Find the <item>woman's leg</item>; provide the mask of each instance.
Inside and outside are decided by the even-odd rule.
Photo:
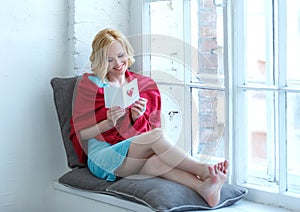
[[[192,189],[204,198],[208,205],[212,207],[216,206],[220,200],[220,192],[223,184],[226,179],[226,175],[219,169],[219,165],[217,164],[209,168],[210,176],[204,181],[201,180],[196,176],[190,173],[181,170],[176,168],[173,168],[164,163],[155,155],[154,155],[145,162],[145,164],[139,173],[155,176],[159,176],[166,179],[179,183],[188,187]]]
[[[129,149],[127,157],[124,162],[120,168],[116,170],[115,174],[122,176],[127,176],[133,174],[138,173],[144,165],[145,161],[149,158],[154,154],[162,161],[169,166],[175,168],[188,172],[194,175],[198,176],[203,180],[205,180],[211,176],[211,172],[209,170],[209,166],[201,163],[197,160],[192,157],[184,151],[175,145],[174,145],[163,135],[163,131],[160,129],[156,129],[149,132],[143,134],[135,138],[132,142]],[[219,170],[222,170],[225,175],[227,171],[228,163],[229,162],[225,161],[218,164],[220,166]]]

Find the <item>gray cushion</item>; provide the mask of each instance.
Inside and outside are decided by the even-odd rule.
[[[104,192],[109,185],[113,184],[113,182],[109,182],[105,180],[100,179],[91,174],[91,173],[87,167],[82,167],[84,168],[76,168],[63,175],[63,176],[59,178],[59,182],[69,187],[80,189],[87,191],[97,192],[99,193]]]
[[[220,203],[214,208],[209,207],[202,197],[192,190],[180,184],[157,177],[153,177],[147,176],[146,178],[141,175],[134,175],[129,178],[120,178],[114,182],[108,182],[93,176],[86,166],[85,168],[76,168],[62,176],[59,180],[59,182],[67,186],[92,192],[112,195],[126,200],[145,205],[156,211],[178,211],[201,210],[207,210],[220,208],[230,206],[242,198],[247,194],[247,190],[240,187],[230,185],[225,183],[222,188]]]
[[[128,200],[147,205],[147,206],[156,211],[182,211],[210,209],[215,209],[228,206],[233,204],[242,198],[247,194],[247,190],[243,188],[235,186],[230,185],[225,183],[222,188],[221,193],[221,197],[220,202],[217,206],[212,208],[208,206],[202,197],[192,190],[180,184],[157,177],[148,177],[144,179],[139,176],[132,176],[129,178],[124,178],[109,186],[106,190],[107,191],[117,196]]]
[[[246,195],[247,190],[239,187],[233,186],[225,183],[221,192],[221,200],[218,206],[210,208],[200,196],[192,190],[180,184],[157,177],[152,177],[144,179],[135,179],[137,176],[132,176],[134,179],[128,178],[119,179],[115,182],[108,182],[93,176],[86,166],[86,164],[79,163],[77,155],[69,138],[70,126],[70,122],[72,107],[73,92],[78,78],[76,77],[71,77],[69,78],[53,78],[51,81],[54,95],[54,99],[60,127],[68,162],[68,164],[73,170],[60,177],[59,182],[67,186],[88,191],[100,193],[104,193],[112,195],[135,202],[146,205],[156,211],[182,211],[206,209],[214,209],[231,205]]]
[[[68,166],[71,168],[87,166],[84,164],[80,163],[71,141],[69,138],[70,128],[70,120],[72,112],[72,103],[74,88],[77,82],[78,77],[72,77],[68,78],[53,78],[51,81],[51,85],[53,89],[53,95],[60,127],[64,145],[67,158]]]

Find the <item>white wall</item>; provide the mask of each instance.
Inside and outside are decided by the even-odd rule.
[[[127,34],[129,30],[129,0],[118,1],[94,0],[45,0],[41,1],[31,0],[22,1],[18,0],[0,1],[0,59],[1,63],[0,76],[0,95],[1,99],[0,110],[0,145],[0,212],[28,211],[32,212],[39,211],[56,211],[55,193],[52,188],[52,181],[57,179],[68,170],[53,101],[52,90],[50,86],[50,79],[55,76],[72,76],[87,65],[93,37],[101,29],[108,27],[116,28]]]
[[[71,57],[68,48],[68,13],[67,0],[45,0],[41,1],[31,0],[22,1],[18,0],[11,0],[7,1],[0,1],[0,59],[1,63],[0,76],[0,95],[1,99],[0,110],[0,131],[1,135],[0,142],[0,212],[17,211],[47,211],[51,212],[55,211],[55,199],[51,181],[62,175],[66,169],[66,163],[53,102],[50,80],[53,76],[69,76],[73,74]]]
[[[119,30],[126,35],[129,35],[130,13],[130,1],[128,0],[85,0],[75,0],[73,8],[74,14],[74,60],[75,72],[77,76],[85,72],[90,70],[90,65],[89,58],[91,51],[91,45],[95,35],[101,30],[105,28],[113,28]]]

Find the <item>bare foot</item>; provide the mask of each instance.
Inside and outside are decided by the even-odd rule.
[[[218,165],[218,169],[224,173],[225,174],[227,174],[227,170],[229,165],[229,161],[228,160],[224,160],[224,162],[221,162],[216,165]]]
[[[206,164],[202,164],[202,165],[199,177],[200,177],[201,180],[204,181],[211,177],[211,172],[210,174],[209,168],[211,165]],[[229,164],[228,160],[224,160],[223,162],[219,162],[217,165],[218,170],[219,170],[225,174],[227,174],[228,171],[227,171]]]
[[[209,171],[210,175],[197,189],[197,191],[204,199],[208,204],[211,207],[217,206],[220,200],[220,193],[222,186],[227,178],[225,173],[221,170],[218,168],[220,164],[217,164],[213,166],[208,166]]]
[[[204,181],[210,177],[211,175],[209,170],[209,166],[212,166],[207,164],[202,164],[200,169],[199,172],[200,172],[199,176],[202,181]]]

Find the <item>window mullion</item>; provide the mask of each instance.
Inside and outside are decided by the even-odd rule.
[[[266,127],[267,132],[272,132],[268,134],[266,139],[267,145],[267,172],[268,180],[272,182],[276,181],[276,137],[273,133],[277,131],[273,127],[276,126],[276,110],[277,104],[276,106],[277,98],[277,88],[274,92],[266,92],[266,102],[274,102],[269,107],[267,111],[267,119],[268,120]],[[265,49],[266,49],[265,55],[266,59],[265,58],[266,64],[266,81],[267,85],[270,85],[276,87],[275,80],[274,75],[275,77],[274,55],[275,57],[274,50],[274,26],[273,28],[274,22],[273,16],[274,6],[274,1],[266,1],[266,13],[265,18],[266,36],[265,34],[266,45]]]
[[[195,70],[190,70],[193,68],[191,64],[192,64],[191,58],[192,58],[194,52],[196,51],[192,49],[194,48],[191,44],[191,18],[185,18],[187,17],[191,17],[191,9],[190,0],[184,0],[183,5],[183,21],[184,29],[186,30],[183,30],[184,46],[184,71],[184,83],[186,84],[191,82],[191,72]]]
[[[265,20],[266,26],[265,24],[266,29],[266,33],[265,37],[266,43],[265,50],[266,48],[265,56],[266,66],[266,81],[268,85],[274,85],[274,65],[273,67],[274,61],[274,41],[273,37],[274,35],[273,27],[274,23],[273,16],[273,5],[272,1],[266,1],[266,11]]]
[[[287,48],[286,43],[287,39],[286,30],[287,19],[286,14],[286,0],[278,0],[277,5],[274,5],[275,10],[278,14],[274,14],[275,24],[278,28],[275,31],[277,35],[277,40],[275,36],[275,41],[277,41],[277,46],[275,46],[275,50],[278,63],[276,67],[278,67],[276,71],[278,78],[278,86],[280,90],[278,97],[279,98],[278,105],[278,143],[279,161],[278,159],[279,167],[279,190],[281,194],[287,190],[287,147],[286,124],[286,93],[283,89],[287,86],[286,73],[286,50]]]
[[[190,138],[190,142],[186,142],[184,143],[184,147],[185,149],[190,151],[191,155],[193,151],[193,146],[192,125],[192,121],[190,117],[192,117],[192,100],[191,96],[192,90],[189,84],[191,80],[191,67],[191,57],[193,53],[192,45],[188,45],[191,43],[191,34],[190,36],[191,28],[191,19],[189,18],[184,18],[187,17],[191,17],[190,10],[191,12],[190,6],[190,2],[189,0],[185,0],[183,3],[183,22],[184,28],[183,32],[184,44],[184,80],[184,85],[185,83],[184,90],[184,127],[184,138]]]
[[[131,0],[130,5],[130,10],[136,12],[131,13],[130,22],[130,35],[129,39],[135,51],[135,62],[133,65],[133,70],[139,70],[143,71],[143,75],[150,76],[150,54],[149,56],[150,51],[150,25],[149,8],[149,4],[148,0]]]
[[[230,55],[229,49],[230,41],[229,43],[229,38],[231,38],[228,33],[231,25],[229,24],[231,20],[229,15],[229,10],[230,6],[228,6],[228,1],[224,0],[222,4],[218,6],[224,7],[223,8],[223,21],[224,49],[224,80],[225,102],[225,132],[224,130],[225,157],[231,161],[232,161],[232,156],[233,152],[231,151],[233,146],[232,145],[232,131],[229,130],[233,124],[231,116],[233,107],[232,102],[232,96],[229,95],[232,90],[231,76],[229,72],[229,53]],[[230,175],[228,181],[232,183],[232,179]]]
[[[246,43],[246,39],[247,33],[245,29],[247,29],[246,24],[246,1],[232,1],[232,22],[233,26],[231,30],[233,36],[232,41],[233,53],[232,51],[233,61],[233,75],[232,79],[233,89],[233,109],[234,113],[232,113],[233,121],[232,133],[233,153],[233,163],[232,167],[235,167],[232,171],[233,175],[233,182],[238,184],[242,184],[246,182],[246,178],[247,174],[245,171],[247,166],[247,156],[248,148],[246,144],[244,132],[235,129],[239,129],[239,126],[243,126],[243,130],[247,128],[245,119],[244,115],[246,110],[247,110],[246,106],[244,89],[239,88],[245,84],[246,71],[239,71],[242,70],[246,70],[247,56],[245,55]]]

